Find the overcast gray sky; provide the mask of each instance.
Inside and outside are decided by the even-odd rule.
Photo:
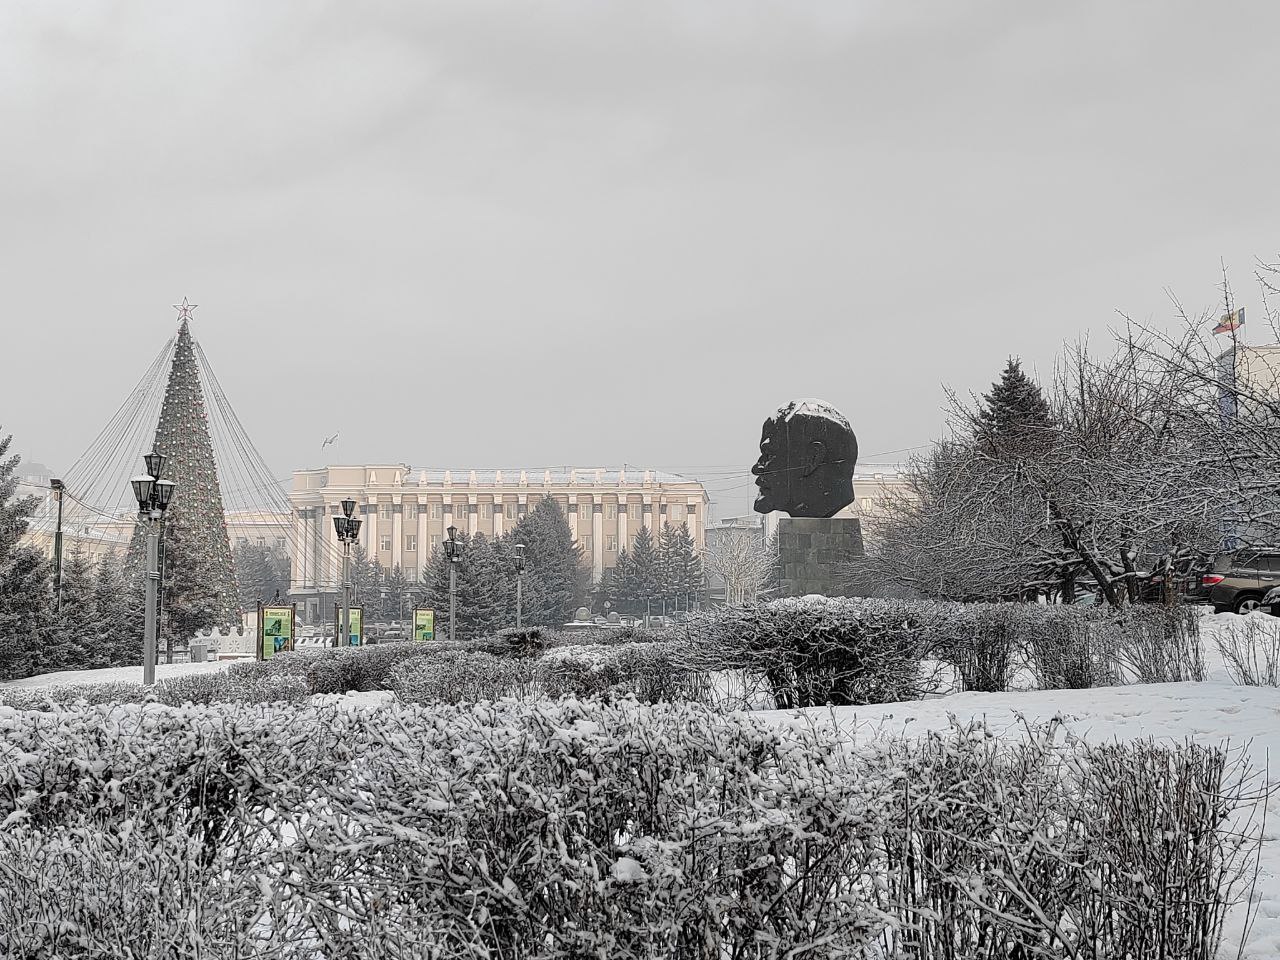
[[[123,2],[9,0],[0,5],[0,307],[4,325],[0,423],[23,454],[61,468],[86,448],[173,329],[172,302],[199,302],[194,329],[251,434],[279,473],[322,463],[321,439],[341,430],[341,459],[461,466],[640,463],[712,475],[722,512],[748,508],[750,466],[762,418],[792,396],[821,396],[847,412],[867,459],[928,442],[940,432],[943,382],[980,391],[1013,353],[1043,372],[1064,338],[1104,333],[1118,309],[1163,321],[1168,287],[1195,308],[1214,306],[1221,258],[1250,306],[1252,258],[1276,255],[1280,142],[1275,116],[1277,3],[753,2]]]

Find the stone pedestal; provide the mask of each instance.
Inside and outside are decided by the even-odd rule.
[[[778,522],[779,563],[781,567],[780,596],[796,597],[814,594],[829,596],[848,596],[848,592],[841,584],[841,567],[849,561],[864,554],[860,521],[853,517],[813,518],[782,518]]]

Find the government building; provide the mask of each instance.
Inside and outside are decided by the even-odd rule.
[[[615,564],[620,551],[631,546],[640,527],[649,527],[656,534],[664,524],[687,524],[696,547],[703,547],[709,498],[701,482],[661,471],[626,468],[537,468],[506,470],[470,470],[414,469],[404,463],[354,466],[332,466],[295,472],[289,496],[293,511],[290,544],[293,595],[311,621],[341,593],[342,551],[334,531],[333,518],[341,513],[340,501],[350,498],[356,502],[356,516],[363,520],[359,539],[369,557],[389,570],[399,565],[408,579],[416,582],[452,526],[465,533],[499,538],[545,497],[554,497],[568,517],[570,528],[597,582]]]

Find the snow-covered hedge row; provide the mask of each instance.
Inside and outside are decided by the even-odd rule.
[[[469,707],[393,705],[374,712],[313,705],[83,706],[46,714],[0,708],[0,955],[13,958],[179,956],[305,958],[630,958],[1025,957],[1210,957],[1248,845],[1227,829],[1238,786],[1220,751],[1195,747],[1115,746],[1095,748],[1053,741],[1050,730],[1034,730],[1027,744],[1002,744],[977,726],[912,741],[854,744],[830,731],[776,726],[691,705],[567,700],[502,702]]]
[[[0,704],[26,710],[53,710],[80,702],[92,705],[155,702],[175,706],[190,703],[204,704],[226,702],[263,703],[302,700],[311,694],[305,675],[259,669],[257,664],[233,664],[225,671],[177,676],[160,680],[148,689],[139,682],[82,683],[30,688],[0,688]]]
[[[707,612],[681,627],[685,643],[676,645],[677,663],[695,671],[735,670],[768,686],[778,706],[861,703],[914,698],[937,689],[941,678],[923,668],[931,662],[952,665],[966,689],[1004,691],[1017,671],[1027,669],[1044,688],[1086,687],[1127,682],[1170,682],[1204,678],[1204,665],[1197,608],[1136,606],[1119,613],[1098,607],[1014,603],[966,604],[944,602],[809,597]]]

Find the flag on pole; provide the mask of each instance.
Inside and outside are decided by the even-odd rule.
[[[1241,307],[1222,316],[1216,327],[1211,331],[1214,335],[1234,331],[1245,324],[1245,308]]]

